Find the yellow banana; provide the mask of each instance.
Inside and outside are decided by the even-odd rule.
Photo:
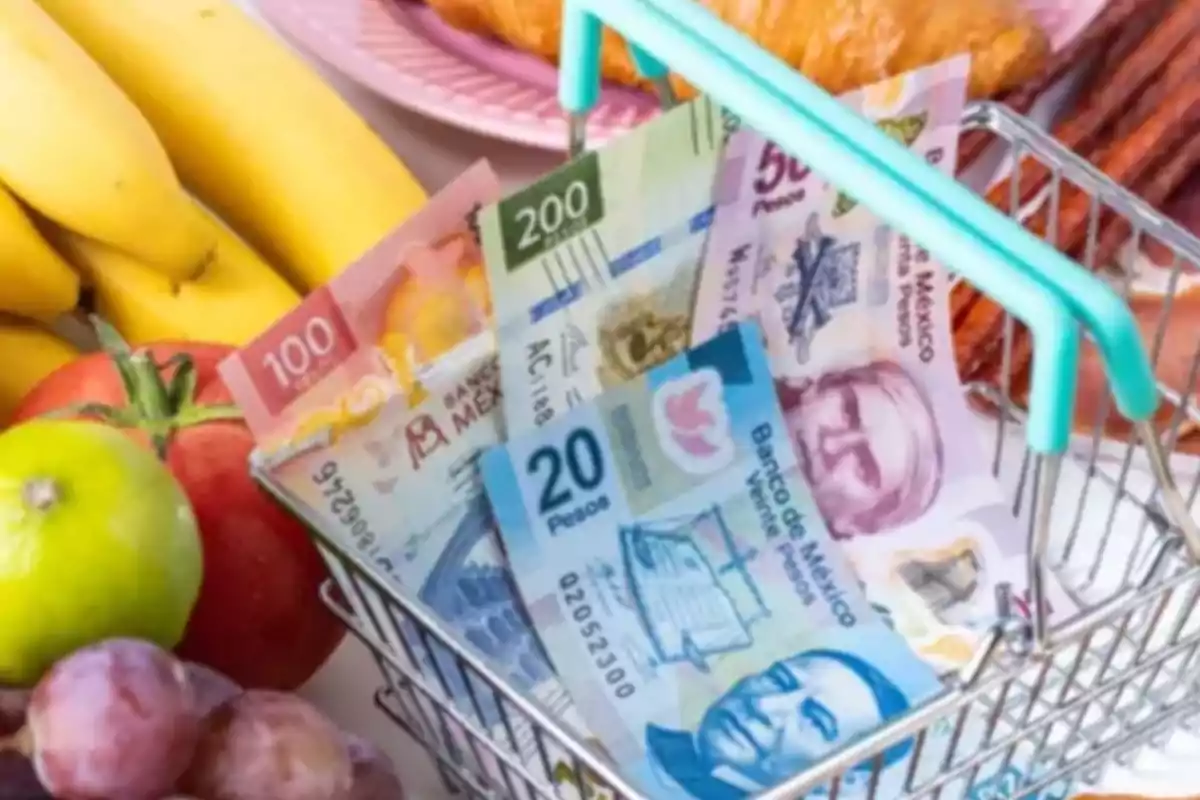
[[[90,53],[138,105],[159,134],[186,185],[299,287],[311,289],[324,284],[426,201],[426,194],[407,169],[356,113],[309,66],[229,0],[37,0]]]
[[[53,334],[34,325],[0,317],[0,427],[5,425],[27,393],[50,374],[79,356],[78,350],[66,341]]]
[[[184,278],[197,274],[209,257],[213,243],[186,210],[189,201],[149,123],[102,69],[32,0],[3,0],[0,4],[0,94],[0,179],[23,201],[54,222],[135,255],[171,277]]]
[[[74,308],[78,301],[80,285],[78,276],[45,240],[15,198],[0,185],[0,310],[47,323]]]
[[[193,281],[174,283],[122,252],[62,229],[49,233],[52,243],[87,277],[93,288],[97,312],[135,346],[162,341],[197,341],[243,346],[298,304],[301,296],[248,246],[207,212],[197,208],[217,243],[215,254],[202,275]]]

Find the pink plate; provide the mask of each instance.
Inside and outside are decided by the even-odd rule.
[[[426,6],[413,0],[257,0],[264,16],[285,34],[342,73],[397,104],[427,116],[485,135],[556,151],[565,148],[567,129],[556,99],[556,69],[539,59],[516,52],[502,44],[454,30],[440,21]],[[607,85],[595,111],[589,117],[588,139],[595,144],[653,117],[658,107],[655,99],[643,92]],[[1070,41],[1103,6],[1105,0],[1027,0],[1059,48]]]

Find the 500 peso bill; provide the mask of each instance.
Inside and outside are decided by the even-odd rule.
[[[992,475],[958,379],[951,340],[947,273],[919,244],[880,222],[871,209],[822,179],[755,131],[742,129],[729,146],[729,171],[739,176],[733,198],[718,209],[702,275],[693,333],[698,342],[747,317],[761,321],[792,445],[822,517],[853,562],[873,601],[888,612],[893,625],[939,670],[954,670],[968,662],[997,616],[996,588],[1008,583],[1020,599],[1026,593],[1025,541],[1000,484]],[[953,168],[966,93],[967,59],[960,56],[843,96],[842,101],[877,123],[924,161],[948,172]],[[1074,605],[1056,582],[1050,588],[1053,611],[1068,614]]]

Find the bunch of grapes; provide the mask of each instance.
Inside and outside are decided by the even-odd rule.
[[[341,732],[313,706],[290,694],[242,689],[225,676],[201,665],[182,662],[150,643],[128,639],[113,639],[79,651],[57,663],[30,693],[0,689],[0,800],[50,800],[67,797],[82,800],[402,800],[402,788],[387,758],[371,744]]]

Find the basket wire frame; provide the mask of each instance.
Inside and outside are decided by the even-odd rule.
[[[1193,403],[1200,371],[1200,336],[1193,349],[1186,386],[1159,384],[1160,394],[1174,409],[1166,426],[1137,428],[1122,447],[1104,439],[1105,423],[1115,411],[1106,396],[1091,430],[1076,436],[1066,459],[1031,452],[1017,438],[1024,413],[1010,397],[1016,323],[1005,317],[1001,372],[995,383],[969,385],[966,391],[996,408],[990,438],[993,471],[1011,491],[1013,515],[1029,529],[1034,610],[1040,565],[1050,568],[1081,610],[1051,627],[1039,613],[1021,617],[1005,587],[998,589],[996,622],[969,666],[945,679],[941,693],[758,797],[777,800],[808,795],[876,797],[884,753],[899,742],[912,741],[903,796],[911,799],[1060,796],[1068,783],[1093,784],[1110,764],[1127,765],[1144,747],[1161,747],[1173,731],[1200,724],[1200,613],[1200,571],[1188,556],[1197,534],[1190,512],[1200,491],[1200,459],[1174,453],[1179,443],[1200,420]],[[538,702],[507,683],[479,652],[444,626],[425,605],[377,577],[361,558],[321,531],[318,514],[271,480],[268,465],[253,462],[252,472],[276,498],[310,525],[332,576],[321,592],[327,606],[371,649],[385,682],[376,697],[379,707],[433,755],[450,787],[478,798],[640,800],[642,795],[593,743],[581,741]],[[1162,311],[1149,346],[1156,363],[1166,341],[1166,329],[1188,272],[1200,270],[1200,242],[1020,117],[993,103],[970,105],[963,128],[986,130],[1006,145],[1011,159],[1034,158],[1050,168],[1048,240],[1057,240],[1057,201],[1069,186],[1083,190],[1092,200],[1084,267],[1093,268],[1101,221],[1115,215],[1129,222],[1133,248],[1154,240],[1171,253]],[[1128,294],[1132,276],[1113,273],[1114,286]],[[925,747],[930,736],[948,737],[949,747]],[[844,789],[851,775],[858,779],[853,791]]]

